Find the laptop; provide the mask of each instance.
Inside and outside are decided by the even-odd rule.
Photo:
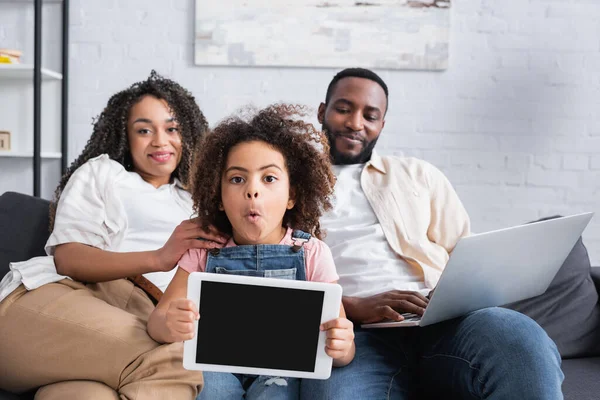
[[[547,289],[577,241],[593,216],[591,212],[547,220],[473,235],[462,238],[456,245],[442,274],[435,290],[423,315],[404,314],[404,321],[385,321],[360,325],[364,328],[384,328],[418,326],[425,326],[465,315],[470,312],[489,307],[499,306],[543,294]]]

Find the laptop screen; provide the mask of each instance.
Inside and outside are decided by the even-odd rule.
[[[196,362],[200,363],[310,372],[314,372],[324,293],[320,291],[206,281],[202,281],[200,295]]]

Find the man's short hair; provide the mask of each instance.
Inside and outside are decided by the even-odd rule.
[[[380,85],[384,92],[386,96],[386,110],[387,112],[388,96],[388,88],[386,84],[381,77],[374,72],[370,70],[362,68],[347,68],[337,73],[332,80],[329,85],[327,89],[326,95],[325,104],[328,104],[330,100],[336,85],[342,78],[352,77],[368,79],[373,81]]]

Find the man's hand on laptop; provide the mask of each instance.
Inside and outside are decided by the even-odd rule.
[[[393,290],[372,296],[363,298],[353,297],[344,297],[343,300],[348,318],[358,323],[372,323],[385,320],[400,321],[404,319],[401,313],[411,313],[419,315],[423,315],[429,301],[430,300],[418,292]]]

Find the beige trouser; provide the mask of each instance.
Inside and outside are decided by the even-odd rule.
[[[29,292],[21,285],[0,304],[0,388],[18,393],[48,385],[37,392],[36,399],[104,398],[109,399],[195,399],[202,386],[203,381],[201,372],[185,370],[182,365],[182,343],[160,345],[147,334],[146,321],[154,306],[143,291],[125,279],[88,285],[65,279],[57,283],[48,284]]]
[[[44,386],[39,389],[35,396],[35,400],[41,399],[46,400],[84,399],[97,400],[120,400],[118,393],[116,391],[102,383],[91,381],[66,381]]]

